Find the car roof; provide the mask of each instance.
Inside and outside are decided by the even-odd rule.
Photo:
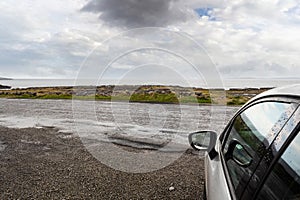
[[[269,90],[258,95],[251,100],[252,101],[254,101],[261,98],[268,97],[281,97],[279,96],[285,97],[289,97],[300,98],[300,84],[293,84],[295,85],[290,85],[276,88]]]

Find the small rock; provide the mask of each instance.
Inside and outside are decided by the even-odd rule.
[[[175,189],[172,185],[170,188],[169,186],[169,191],[171,191],[175,190]]]

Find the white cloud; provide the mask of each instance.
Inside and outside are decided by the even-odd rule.
[[[110,56],[104,57],[108,51],[113,51],[115,55],[121,54],[128,47],[143,47],[152,43],[157,46],[174,49],[179,48],[184,48],[184,53],[191,55],[194,51],[199,51],[199,55],[205,53],[196,49],[188,43],[179,45],[175,37],[163,34],[144,37],[123,34],[124,38],[114,39],[108,43],[102,42],[132,27],[163,26],[170,30],[181,31],[193,38],[206,50],[222,74],[227,77],[280,77],[299,76],[300,28],[300,3],[296,0],[285,1],[279,0],[248,1],[244,0],[223,1],[165,0],[167,1],[155,0],[142,1],[132,0],[94,0],[38,1],[24,0],[17,4],[7,0],[3,0],[0,4],[0,46],[0,76],[13,76],[18,73],[22,76],[48,76],[69,77],[74,76],[85,58],[93,48],[98,47],[94,58],[93,65],[101,66],[109,60]],[[141,65],[144,61],[171,66],[183,72],[186,65],[166,54],[154,52],[141,52],[129,55],[120,63],[115,63],[113,71],[128,69],[132,66]],[[203,9],[209,8],[209,15],[198,16],[194,9]],[[90,70],[91,75],[96,72],[99,68]],[[190,70],[186,70],[185,74],[192,74]],[[202,62],[195,57],[194,62]]]
[[[274,1],[270,2],[266,1],[228,1],[223,8],[214,9],[212,14],[216,17],[216,21],[204,19],[200,20],[196,25],[182,26],[181,29],[191,33],[206,49],[223,74],[230,77],[258,77],[279,77],[300,76],[294,72],[299,72],[299,68],[300,60],[298,55],[300,51],[300,27],[295,24],[295,19],[291,20],[291,14],[285,11],[295,7],[295,2],[288,4]]]

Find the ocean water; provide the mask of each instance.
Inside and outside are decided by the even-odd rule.
[[[219,81],[212,81],[213,85],[217,85],[218,88],[251,88],[272,87],[276,87],[288,85],[293,84],[300,84],[300,79],[294,78],[292,79],[226,79],[222,80],[223,84]],[[0,84],[10,86],[14,88],[40,87],[51,86],[63,86],[86,85],[95,85],[97,81],[86,79],[77,80],[73,79],[15,79],[11,80],[0,80]],[[212,88],[204,82],[191,81],[190,85],[181,85],[183,86],[187,86],[207,88]],[[134,85],[140,84],[138,85],[147,84],[162,84],[153,82],[152,83],[142,82],[135,82],[128,80],[121,83],[125,84]],[[105,80],[97,85],[103,85],[116,84],[115,80]],[[168,82],[167,85],[179,85],[175,82]]]

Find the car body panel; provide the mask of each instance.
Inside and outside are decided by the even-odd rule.
[[[225,173],[226,170],[223,165],[221,152],[222,141],[218,139],[215,148],[218,153],[216,157],[212,159],[206,153],[205,160],[205,183],[206,187],[205,189],[206,195],[208,200],[219,200],[235,199],[235,195],[231,196],[230,187],[229,188],[230,181],[226,179],[228,178]],[[291,102],[296,102],[299,106],[300,100],[300,84],[295,85],[278,88],[273,89],[256,96],[248,102],[236,112],[235,116],[231,119],[234,119],[241,111],[245,109],[250,105],[259,101],[266,99],[275,97],[276,98],[291,98]],[[226,130],[230,125],[230,121],[221,136],[227,132]]]
[[[205,182],[206,187],[206,191],[207,199],[222,200],[227,200],[231,199],[229,188],[226,180],[221,160],[220,150],[221,144],[218,139],[217,141],[216,147],[218,154],[216,157],[211,160],[209,156],[205,156],[205,174],[206,184]]]
[[[248,102],[247,101],[246,105],[252,102],[257,100],[257,99],[270,97],[274,96],[278,96],[278,97],[282,96],[291,97],[300,97],[300,84],[294,84],[296,85],[292,85],[276,88],[272,89],[262,93],[258,95],[253,98]]]

